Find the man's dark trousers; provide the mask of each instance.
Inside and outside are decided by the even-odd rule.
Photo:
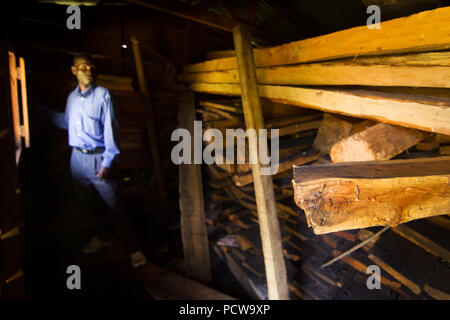
[[[112,172],[109,178],[105,178],[100,181],[96,175],[102,163],[102,153],[86,154],[79,150],[73,149],[70,162],[71,173],[73,178],[76,195],[83,209],[91,218],[94,225],[96,236],[101,240],[110,240],[114,235],[114,224],[101,202],[101,199],[112,214],[114,219],[118,222],[118,226],[123,227],[123,236],[128,243],[129,248],[131,253],[138,250],[137,236],[131,230],[130,218],[124,210],[121,202],[118,196],[118,187],[117,180],[114,176],[115,168],[111,168]]]

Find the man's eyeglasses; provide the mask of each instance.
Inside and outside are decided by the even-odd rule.
[[[79,66],[78,65],[77,69],[82,72],[85,73],[89,71],[93,73],[93,72],[97,71],[96,70],[95,66],[91,65],[87,65],[83,64]]]

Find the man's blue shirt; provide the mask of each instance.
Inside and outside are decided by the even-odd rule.
[[[65,112],[63,113],[53,112],[51,116],[52,123],[59,128],[68,130],[69,146],[86,149],[105,148],[103,155],[102,166],[109,167],[116,156],[120,153],[119,148],[119,127],[117,119],[115,115],[113,105],[109,91],[103,87],[93,85],[82,93],[79,86],[68,96]]]

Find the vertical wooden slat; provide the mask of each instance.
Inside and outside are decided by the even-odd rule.
[[[12,113],[14,130],[14,134],[16,150],[16,164],[19,158],[22,146],[21,145],[21,132],[20,117],[18,95],[17,79],[17,75],[16,58],[13,52],[9,52],[9,57],[10,79],[11,97]]]
[[[186,273],[188,277],[207,283],[211,281],[210,259],[208,241],[205,221],[203,192],[201,172],[201,164],[181,164],[179,167],[179,185],[180,201],[181,223],[181,229],[186,265]],[[194,138],[195,102],[194,93],[186,93],[181,96],[179,108],[179,127],[186,129],[190,132],[191,140],[195,139]],[[193,160],[194,143],[191,141],[191,157]]]
[[[8,47],[10,47],[6,39],[6,30],[0,30],[0,148],[1,152],[0,161],[0,175],[1,179],[0,190],[0,232],[2,232],[0,244],[0,291],[1,299],[7,300],[16,299],[26,299],[24,278],[21,277],[14,281],[6,282],[15,272],[23,267],[25,254],[22,229],[17,235],[17,226],[22,223],[19,206],[17,191],[19,184],[19,177],[16,159],[16,141],[19,141],[20,135],[15,135],[14,127],[12,101],[14,95],[11,86],[11,77],[10,70],[16,70],[14,53],[8,54]],[[12,69],[9,65],[14,62]],[[18,99],[16,99],[16,105],[18,105]]]
[[[21,56],[19,59],[19,69],[18,69],[21,86],[22,109],[23,125],[22,136],[24,137],[25,143],[25,147],[28,148],[30,147],[30,141],[29,122],[28,113],[27,94],[26,81],[25,68],[25,64],[24,60]]]
[[[268,298],[272,300],[279,299],[289,299],[286,270],[282,250],[282,243],[273,186],[272,176],[266,175],[261,175],[259,157],[258,147],[249,142],[249,154],[254,154],[258,162],[252,165],[252,170],[261,236],[265,265],[268,290]],[[247,129],[254,129],[258,132],[264,128],[264,121],[262,113],[260,97],[259,96],[253,57],[249,34],[239,25],[233,29],[233,36],[239,70],[244,116]]]
[[[136,67],[140,90],[146,97],[146,102],[148,105],[149,113],[149,117],[147,123],[147,128],[150,145],[152,156],[153,164],[157,181],[160,197],[165,200],[167,193],[166,186],[160,162],[160,154],[159,143],[155,125],[154,115],[146,80],[143,67],[140,51],[139,43],[136,37],[131,37],[131,41],[133,46],[133,51]]]

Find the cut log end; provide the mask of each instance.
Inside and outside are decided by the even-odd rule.
[[[447,213],[450,206],[450,168],[450,157],[443,157],[439,159],[400,160],[373,162],[355,162],[337,165],[323,165],[294,168],[294,178],[293,182],[295,202],[305,213],[308,224],[318,234],[377,226],[394,226],[413,220]],[[435,168],[440,168],[441,172],[437,172]],[[395,166],[389,168],[390,164]]]

